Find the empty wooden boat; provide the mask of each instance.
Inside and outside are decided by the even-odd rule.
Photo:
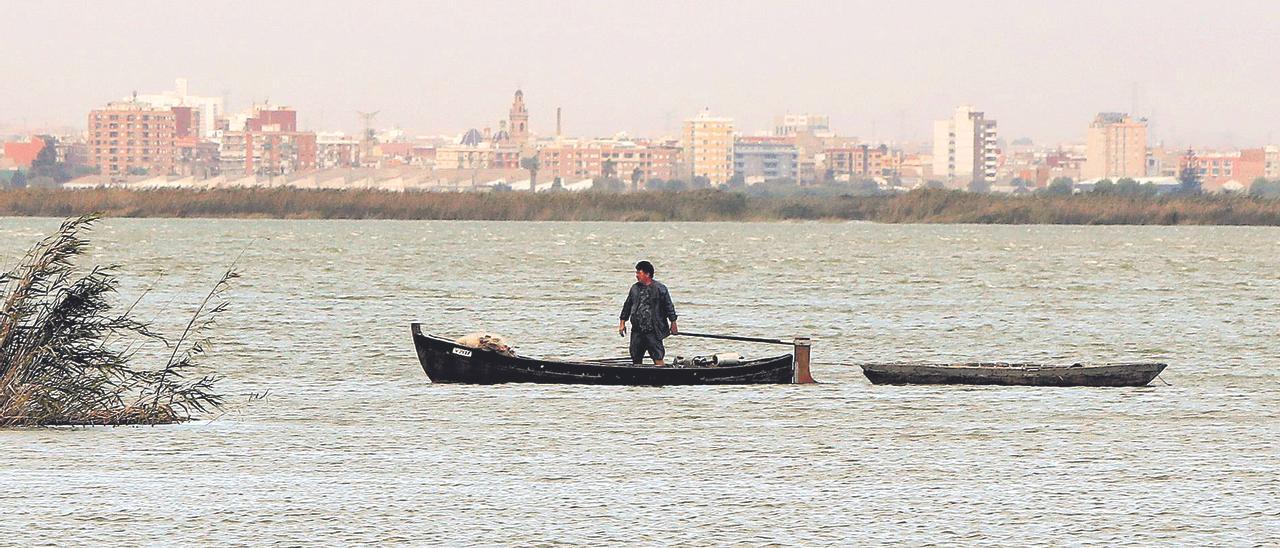
[[[1145,386],[1158,376],[1166,367],[1166,363],[1111,363],[1091,365],[1083,364],[1057,365],[984,362],[953,364],[893,363],[861,364],[865,376],[874,384],[967,384],[990,385],[1059,386],[1120,387],[1125,386]]]

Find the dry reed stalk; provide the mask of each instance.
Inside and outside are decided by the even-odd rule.
[[[221,298],[236,272],[229,268],[199,308],[181,337],[174,344],[130,316],[132,307],[119,314],[113,312],[112,297],[118,286],[115,266],[95,267],[81,276],[73,263],[85,251],[88,242],[82,236],[99,218],[94,214],[65,221],[56,233],[34,245],[15,269],[0,276],[0,392],[0,426],[18,426],[68,424],[156,424],[178,422],[219,407],[224,399],[213,391],[214,376],[202,375],[189,377],[207,343],[201,334],[227,305]],[[139,343],[160,342],[172,348],[168,361],[158,370],[134,369],[131,364]],[[208,307],[211,300],[221,301]]]

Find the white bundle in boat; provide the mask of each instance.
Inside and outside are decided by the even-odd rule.
[[[722,353],[718,354],[688,358],[681,356],[677,356],[673,362],[676,367],[727,367],[739,365],[743,361],[743,357],[737,353]]]
[[[507,356],[515,356],[514,345],[507,342],[506,338],[496,334],[476,332],[464,336],[454,341],[458,344],[472,348],[492,351]]]

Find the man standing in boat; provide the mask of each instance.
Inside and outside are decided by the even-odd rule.
[[[641,261],[635,265],[636,283],[632,285],[621,312],[618,330],[620,336],[626,335],[626,323],[629,319],[632,324],[629,352],[633,364],[641,364],[646,353],[652,358],[656,366],[664,366],[665,348],[662,340],[670,335],[678,334],[677,313],[667,288],[664,284],[653,279],[655,267],[648,261]]]

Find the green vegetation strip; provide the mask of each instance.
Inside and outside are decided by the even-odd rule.
[[[119,217],[483,220],[556,221],[734,221],[857,220],[891,223],[1063,224],[1174,225],[1280,225],[1280,201],[1253,196],[1227,195],[1154,196],[1091,193],[1071,195],[1038,194],[1014,196],[927,189],[892,195],[855,196],[835,193],[752,196],[738,192],[712,190],[624,193],[591,192],[530,194],[522,192],[452,193],[273,189],[165,190],[138,191],[107,189],[69,191],[29,189],[0,191],[0,216],[72,216],[95,210]]]

